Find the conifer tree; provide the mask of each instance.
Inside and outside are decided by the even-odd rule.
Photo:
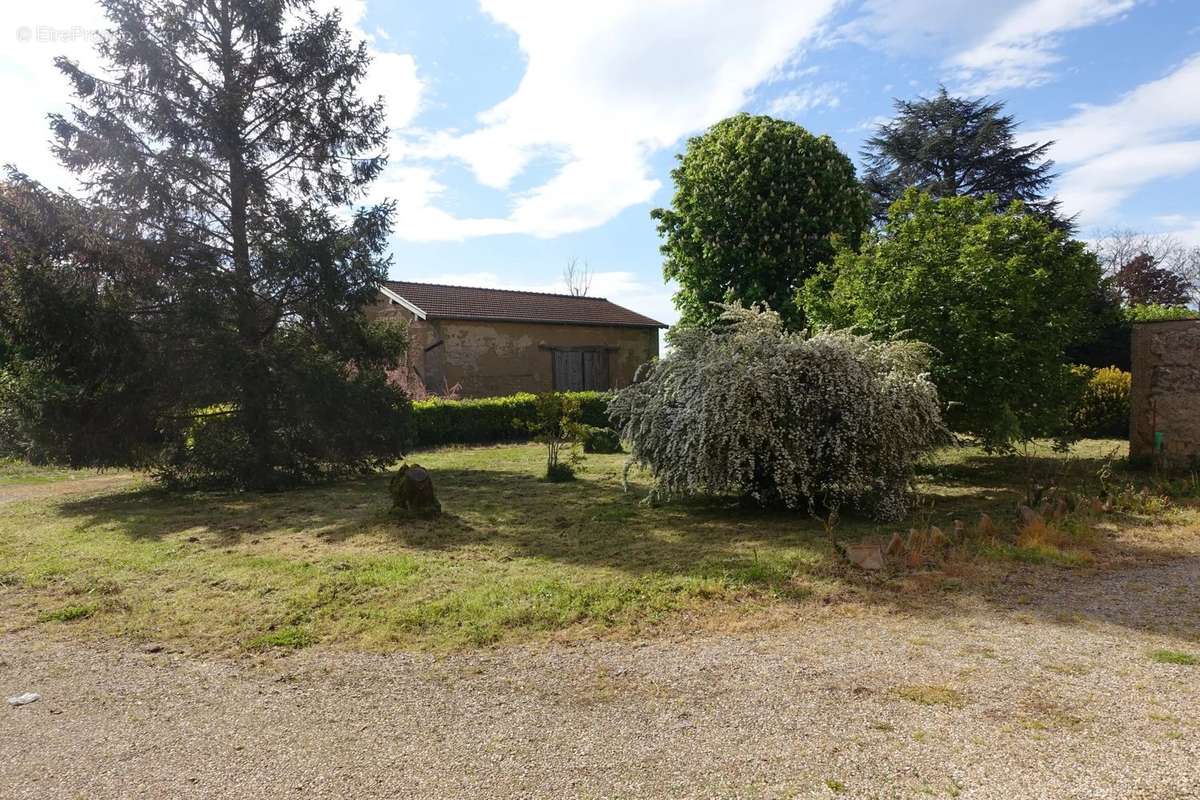
[[[886,216],[887,209],[911,186],[935,197],[969,196],[978,198],[993,194],[1001,211],[1016,199],[1051,219],[1058,228],[1070,225],[1059,217],[1059,202],[1045,195],[1055,176],[1053,162],[1046,157],[1053,142],[1019,145],[1016,140],[1017,123],[1013,116],[1003,113],[1004,104],[981,98],[953,97],[942,86],[933,98],[921,97],[912,101],[896,100],[896,117],[880,126],[861,151],[867,167],[863,182],[872,196],[877,219]]]
[[[404,350],[400,335],[368,325],[361,312],[386,274],[385,246],[392,208],[388,203],[353,207],[385,164],[386,129],[382,99],[363,98],[359,90],[370,60],[364,43],[353,41],[337,13],[319,14],[311,0],[100,0],[112,26],[97,43],[104,68],[93,73],[66,59],[56,60],[77,97],[70,114],[52,116],[56,155],[80,178],[86,201],[118,220],[116,227],[154,259],[128,259],[96,288],[125,298],[123,308],[153,351],[187,363],[161,365],[167,386],[156,412],[163,448],[156,465],[168,478],[265,488],[341,470],[369,468],[398,457],[405,438],[406,402],[384,377]],[[186,347],[158,347],[166,339],[186,342]]]

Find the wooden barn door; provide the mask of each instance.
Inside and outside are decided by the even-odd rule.
[[[609,386],[608,363],[608,352],[603,349],[554,349],[553,356],[554,391],[608,390]]]
[[[608,389],[608,352],[603,350],[592,350],[582,352],[583,389],[591,391],[603,391]]]
[[[583,386],[583,367],[580,351],[574,350],[553,350],[554,360],[554,391],[581,391]]]

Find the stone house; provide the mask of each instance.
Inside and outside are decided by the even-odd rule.
[[[413,395],[446,394],[458,386],[457,393],[467,397],[499,396],[520,392],[599,390],[619,388],[632,382],[638,366],[658,356],[661,323],[601,298],[388,280],[380,287],[380,301],[367,312],[377,318],[398,318],[408,322],[411,340],[406,374],[399,376]]]

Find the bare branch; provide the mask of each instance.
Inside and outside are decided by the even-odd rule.
[[[589,264],[585,261],[581,264],[577,258],[573,257],[568,260],[563,272],[563,279],[570,295],[575,296],[588,296],[590,291],[593,276]]]

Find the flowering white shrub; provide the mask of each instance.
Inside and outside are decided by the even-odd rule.
[[[673,495],[748,495],[762,503],[834,511],[848,503],[883,520],[904,516],[915,462],[923,454],[948,441],[936,389],[927,376],[929,348],[921,343],[902,341],[880,342],[846,332],[826,332],[810,336],[785,331],[776,312],[728,305],[715,329],[677,328],[669,334],[672,349],[664,358],[643,368],[636,382],[615,394],[608,412],[632,447],[630,461],[648,468],[655,479],[653,497],[666,499]]]

